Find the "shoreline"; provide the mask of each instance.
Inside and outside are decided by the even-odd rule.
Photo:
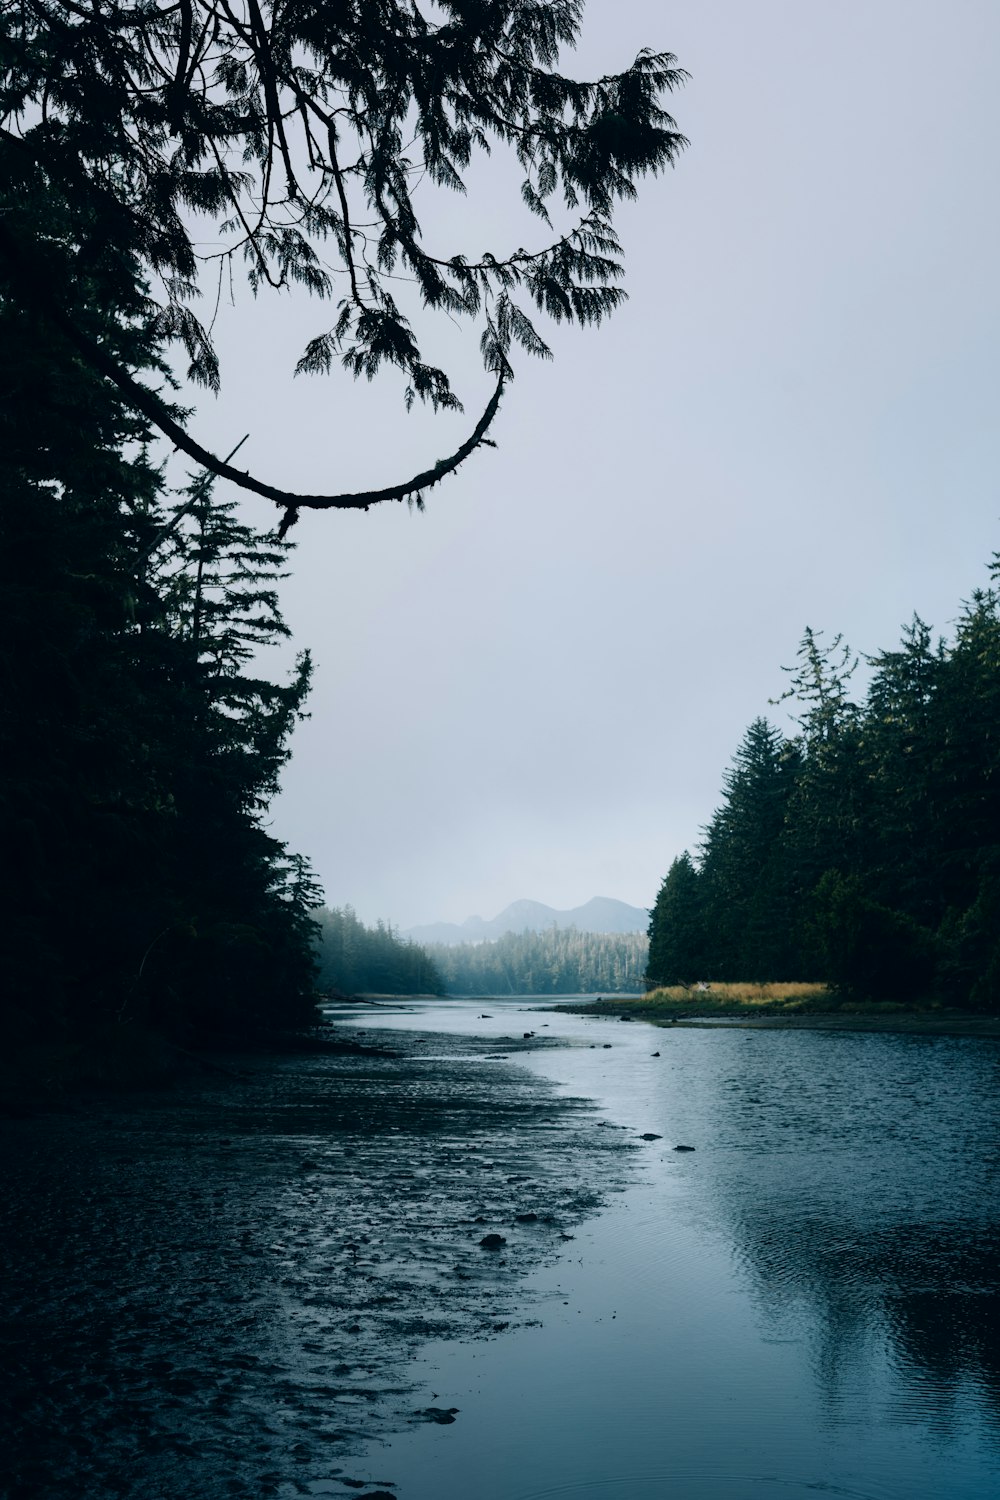
[[[758,1005],[719,1004],[712,1006],[695,998],[681,1002],[650,1001],[637,997],[603,998],[585,1004],[557,1005],[553,1008],[564,1013],[644,1021],[658,1027],[739,1028],[784,1030],[797,1029],[974,1037],[1000,1037],[1000,1015],[932,1009],[909,1008],[887,1003],[853,1007],[848,1003],[835,1010],[770,1010]]]
[[[421,1032],[394,1035],[391,1048],[378,1047],[359,1019],[330,1029],[351,1048],[289,1056],[231,1055],[219,1060],[231,1071],[191,1074],[165,1090],[64,1097],[43,1113],[0,1122],[6,1189],[0,1208],[0,1255],[7,1350],[0,1402],[10,1410],[3,1478],[13,1493],[86,1493],[89,1500],[157,1500],[165,1494],[257,1500],[302,1484],[345,1496],[379,1487],[353,1479],[352,1457],[414,1423],[444,1421],[413,1360],[429,1339],[486,1341],[531,1319],[523,1278],[564,1251],[566,1241],[630,1175],[632,1149],[587,1100],[560,1097],[555,1086],[517,1066],[517,1054],[548,1044],[507,1035],[493,1042]]]

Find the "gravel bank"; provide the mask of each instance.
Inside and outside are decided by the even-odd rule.
[[[226,1060],[235,1073],[200,1073],[163,1094],[78,1100],[36,1118],[0,1122],[5,1189],[0,1207],[3,1369],[0,1381],[5,1458],[0,1461],[0,1493],[7,1499],[184,1500],[321,1494],[375,1496],[374,1487],[354,1482],[349,1458],[365,1443],[417,1420],[444,1420],[410,1361],[428,1338],[490,1339],[539,1310],[523,1304],[523,1274],[558,1255],[572,1229],[629,1175],[629,1148],[582,1100],[569,1100],[516,1064],[517,1051],[549,1045],[541,1039],[482,1040],[407,1033],[387,1051]],[[405,1500],[405,1475],[380,1485]]]

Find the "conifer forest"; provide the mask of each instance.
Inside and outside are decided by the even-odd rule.
[[[320,992],[326,994],[438,995],[443,993],[443,981],[438,965],[422,945],[399,937],[390,924],[379,920],[373,927],[362,923],[350,907],[318,910],[314,915],[317,979]]]
[[[304,510],[362,510],[404,498],[415,503],[493,440],[521,357],[549,357],[540,320],[599,325],[624,299],[615,205],[672,162],[685,144],[663,102],[684,77],[671,54],[642,51],[623,72],[580,83],[556,66],[580,28],[577,0],[443,0],[430,21],[412,4],[118,0],[88,8],[68,0],[11,0],[0,8],[0,411],[5,645],[3,826],[9,861],[4,1026],[19,1040],[100,1035],[128,1023],[182,1039],[256,1027],[304,1025],[314,1016],[317,883],[305,858],[269,833],[267,814],[311,680],[307,642],[290,673],[268,672],[266,649],[286,636],[276,586],[291,565],[288,533]],[[390,476],[375,472],[367,490],[300,493],[192,436],[192,414],[225,380],[211,329],[222,286],[254,315],[254,298],[294,292],[314,302],[318,320],[293,372],[305,377],[396,378],[402,406],[461,413],[464,405],[449,373],[423,352],[436,321],[463,327],[481,356],[483,393],[460,441],[445,457]],[[533,248],[499,244],[474,261],[425,234],[411,196],[461,192],[469,165],[495,148],[508,153],[522,176],[517,206],[538,224]]]
[[[440,973],[446,992],[459,995],[557,995],[638,992],[642,988],[648,946],[645,934],[597,933],[555,927],[540,931],[508,932],[492,942],[427,945],[429,954]]]
[[[936,638],[930,626],[914,616],[897,645],[859,661],[840,636],[828,642],[807,629],[788,674],[787,699],[797,730],[786,738],[763,717],[751,723],[724,778],[723,802],[709,820],[696,858],[686,851],[673,861],[658,893],[650,924],[648,987],[696,981],[824,981],[846,996],[901,1001],[936,999],[959,1007],[992,1010],[1000,999],[1000,738],[997,731],[1000,678],[1000,561],[993,560],[989,587],[977,589],[961,607],[950,638]],[[868,670],[865,694],[852,695],[852,676],[861,668]]]
[[[1000,1494],[1000,558],[996,526],[1000,318],[996,0],[661,5],[652,0],[0,0],[0,830],[5,858],[0,953],[0,1500],[816,1500],[988,1500]]]

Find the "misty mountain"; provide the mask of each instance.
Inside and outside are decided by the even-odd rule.
[[[526,899],[514,901],[491,921],[473,915],[460,924],[443,922],[409,928],[403,935],[419,943],[454,944],[495,940],[506,933],[571,928],[587,933],[625,934],[647,932],[649,912],[612,898],[596,897],[578,907],[567,910],[557,910],[543,903]]]

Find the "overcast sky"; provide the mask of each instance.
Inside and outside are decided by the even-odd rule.
[[[517,896],[568,908],[600,893],[648,907],[673,856],[696,843],[746,725],[779,693],[805,626],[843,635],[861,652],[892,646],[914,610],[944,631],[1000,546],[998,476],[998,182],[1000,7],[995,0],[753,0],[589,0],[581,48],[564,66],[583,77],[625,66],[642,44],[672,50],[692,77],[670,106],[690,145],[678,165],[620,213],[631,302],[602,330],[553,334],[554,363],[521,365],[487,449],[430,495],[425,515],[388,505],[366,514],[303,513],[284,604],[297,644],[312,649],[318,666],[310,720],[298,729],[272,828],[313,861],[329,902],[401,924],[493,914]],[[453,449],[490,393],[472,336],[468,353],[448,324],[435,350],[453,363],[466,417],[405,416],[396,379],[356,388],[347,378],[290,379],[302,342],[324,322],[315,305],[242,301],[222,314],[225,396],[201,406],[194,430],[224,450],[249,430],[245,454],[259,477],[313,491],[393,483]],[[495,167],[468,199],[421,203],[429,238],[448,254],[528,245],[512,176]],[[248,515],[269,524],[267,503],[250,501]]]

